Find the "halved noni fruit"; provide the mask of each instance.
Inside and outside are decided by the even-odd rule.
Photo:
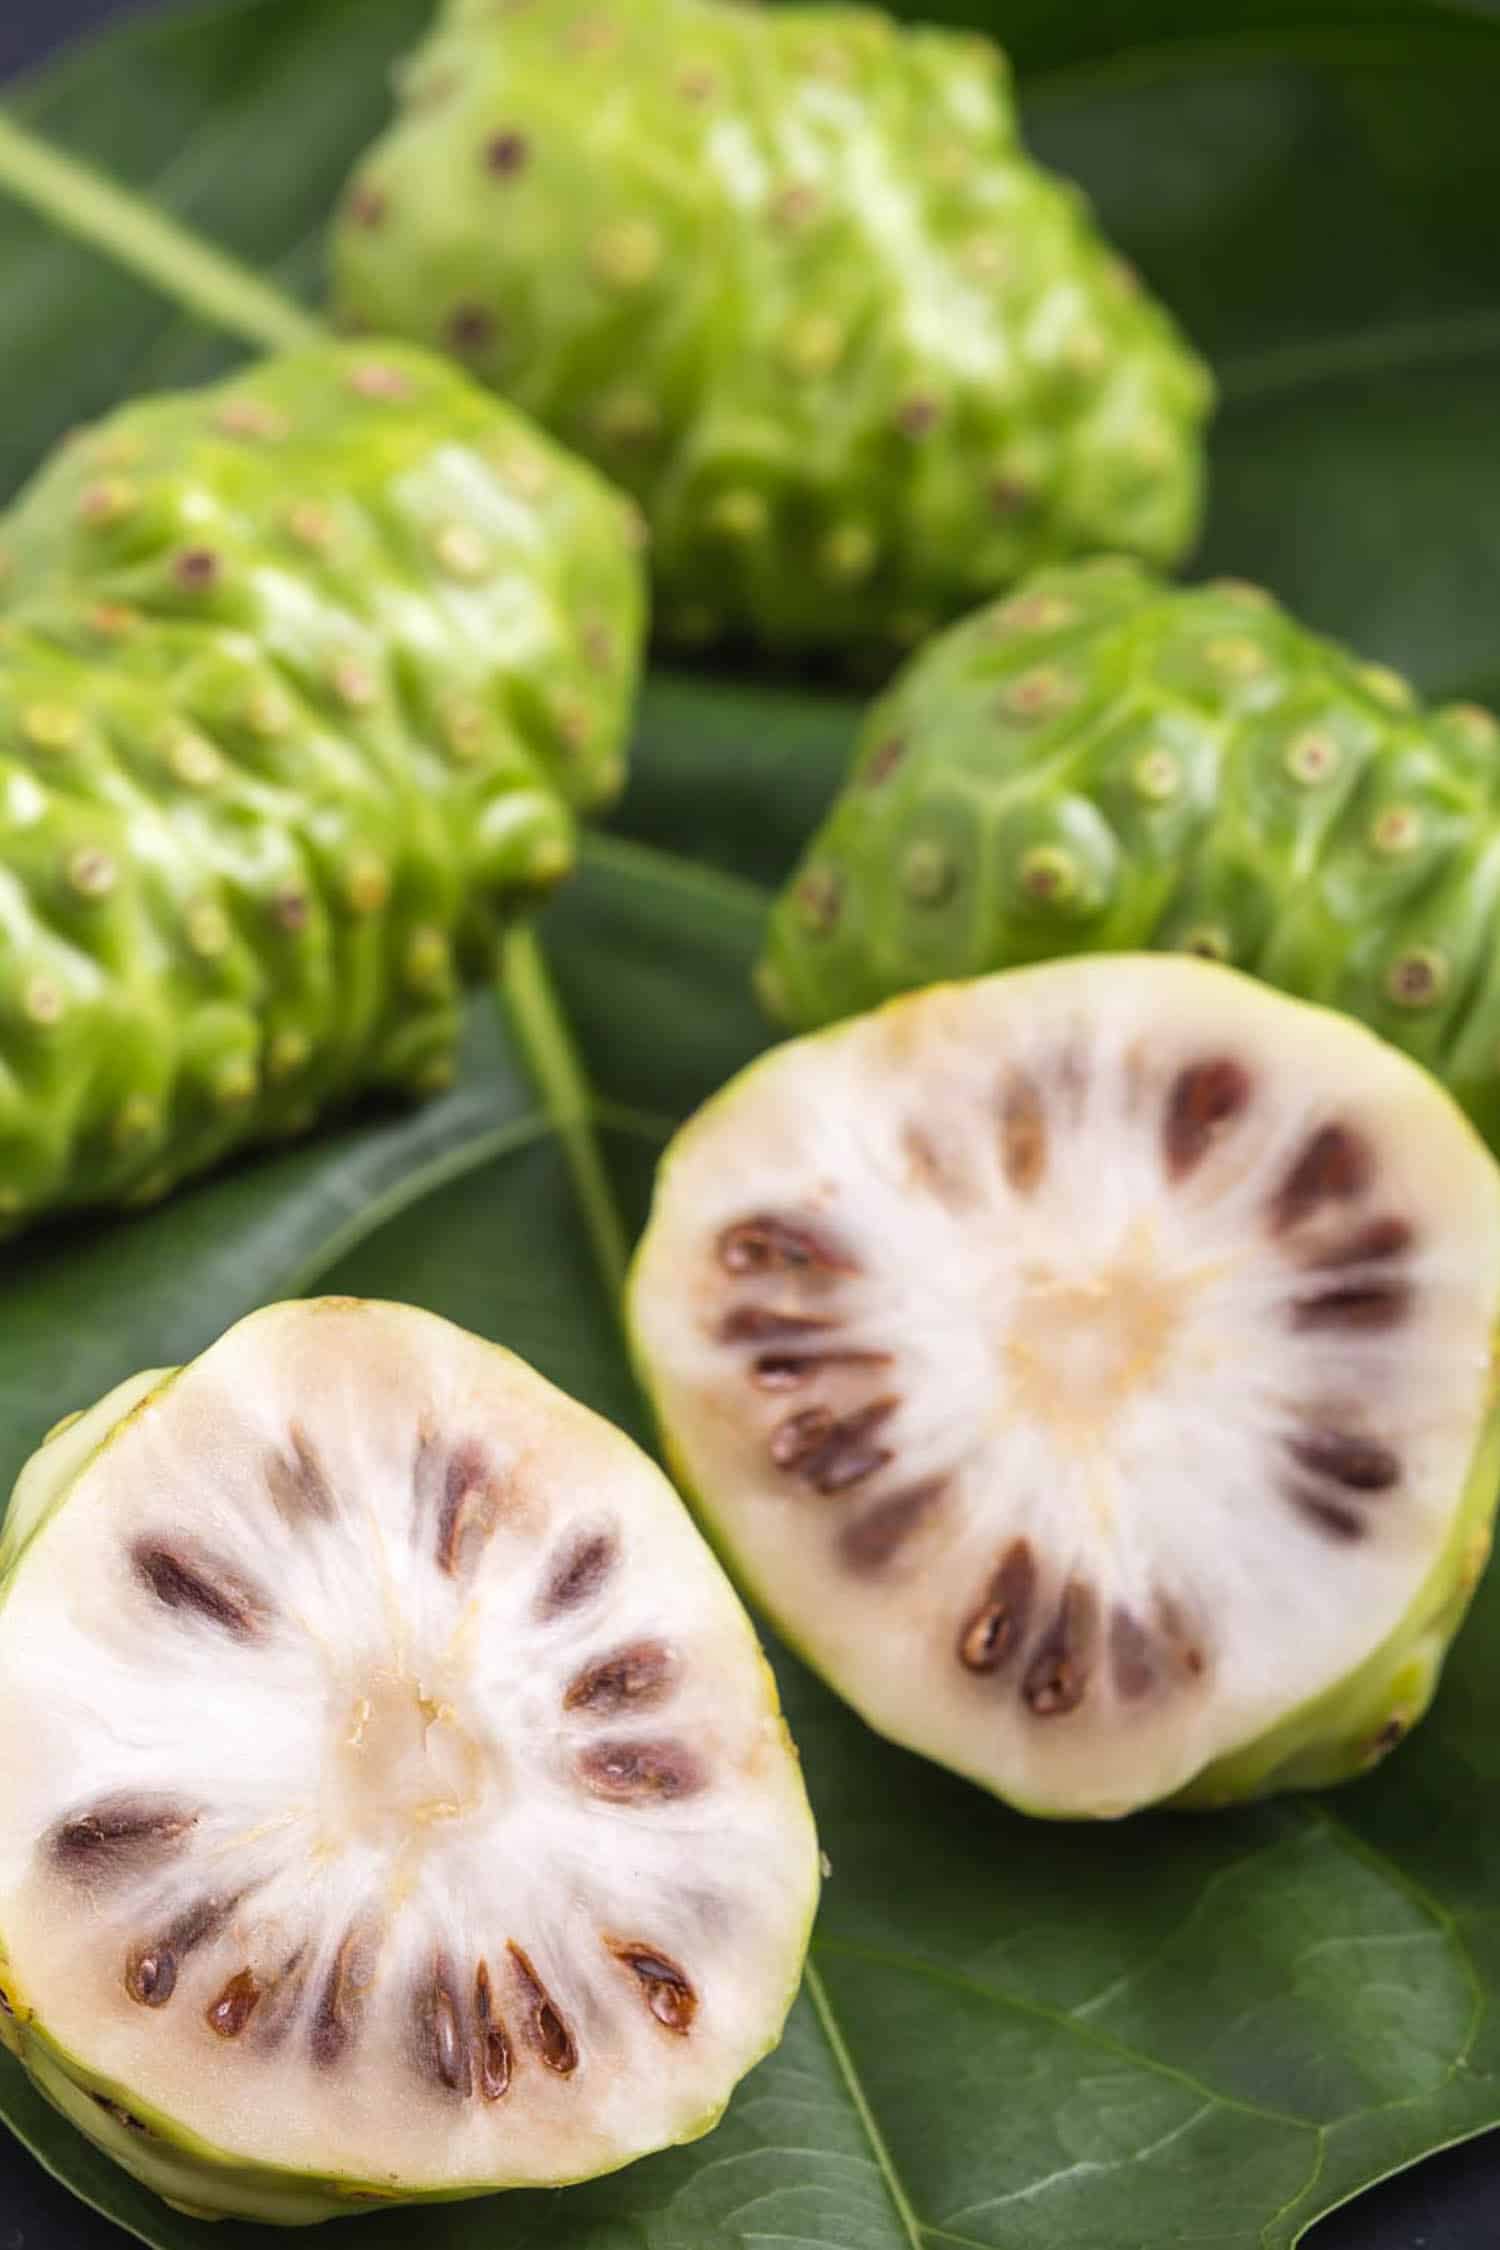
[[[873,1726],[1038,1814],[1112,1816],[1170,1798],[1208,1804],[1344,1778],[1375,1762],[1422,1715],[1485,1558],[1500,1472],[1494,1350],[1500,1306],[1500,1172],[1453,1102],[1417,1066],[1352,1022],[1190,958],[1101,955],[929,990],[770,1053],[691,1121],[668,1154],[632,1288],[635,1345],[677,1466],[731,1563],[786,1636]]]
[[[632,1443],[509,1355],[427,1314],[393,1306],[326,1299],[257,1313],[182,1372],[142,1377],[54,1436],[22,1477],[0,1553],[0,2033],[51,2099],[134,2174],[188,2210],[299,2223],[383,2202],[589,2177],[709,2130],[741,2076],[776,2042],[798,1982],[818,1884],[817,1847],[800,1774],[751,1625],[668,1484]]]

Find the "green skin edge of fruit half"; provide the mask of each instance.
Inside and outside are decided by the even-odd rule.
[[[336,2176],[325,2178],[239,2161],[138,2100],[127,2086],[99,2076],[53,2039],[32,2012],[12,1971],[0,1932],[0,2040],[55,2109],[126,2171],[188,2217],[212,2221],[235,2216],[283,2226],[310,2225],[382,2205],[458,2202],[505,2191],[508,2182],[493,2178],[427,2191]],[[21,1519],[8,1514],[0,1533],[0,1608],[28,1549],[85,1471],[185,1370],[154,1370],[129,1379],[92,1409],[59,1422],[27,1466],[16,1489],[25,1502]],[[774,1675],[762,1656],[769,1707],[794,1758],[799,1756],[782,1712]],[[710,2110],[672,2145],[688,2145],[715,2130],[727,2104]],[[755,2062],[775,2050],[800,1987],[800,1975],[787,1991],[780,2021]],[[809,1943],[817,1910],[816,1889],[804,1936]],[[606,2174],[592,2172],[554,2185],[575,2185]]]
[[[1467,1612],[1491,1552],[1493,1522],[1500,1497],[1500,1331],[1492,1338],[1490,1396],[1467,1479],[1443,1549],[1399,1624],[1362,1664],[1333,1687],[1297,1707],[1273,1728],[1206,1766],[1187,1786],[1152,1809],[1219,1810],[1289,1790],[1318,1790],[1371,1772],[1417,1725],[1433,1702],[1446,1656]],[[652,1408],[668,1472],[730,1576],[802,1662],[823,1678],[817,1657],[786,1627],[772,1586],[747,1568],[710,1496],[699,1487],[663,1413],[635,1315],[635,1300],[655,1217],[647,1225],[626,1291],[627,1327],[635,1374]],[[657,1209],[677,1153],[775,1059],[775,1049],[739,1074],[685,1125],[658,1172]],[[1002,1798],[1017,1811],[1039,1819],[1062,1820],[1072,1817],[1016,1798]],[[991,1795],[1001,1795],[986,1776],[954,1768]],[[891,1734],[900,1747],[924,1754],[919,1744]],[[906,994],[886,1004],[889,1009],[911,1004]]]

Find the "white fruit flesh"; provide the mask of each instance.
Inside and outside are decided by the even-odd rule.
[[[1070,961],[928,992],[771,1054],[704,1111],[669,1153],[632,1291],[636,1345],[676,1460],[736,1564],[788,1636],[875,1727],[1039,1812],[1111,1814],[1163,1798],[1343,1680],[1397,1629],[1449,1542],[1492,1402],[1492,1347],[1500,1300],[1500,1173],[1458,1111],[1418,1068],[1354,1024],[1193,960],[1142,957]]]
[[[707,2129],[744,2071],[776,2040],[798,1977],[817,1886],[816,1848],[801,1779],[750,1624],[668,1484],[635,1446],[510,1357],[427,1315],[331,1300],[261,1313],[134,1408],[41,1519],[0,1597],[0,1965],[19,2011],[82,2076],[113,2089],[159,2133],[181,2132],[225,2157],[398,2195],[578,2179]]]

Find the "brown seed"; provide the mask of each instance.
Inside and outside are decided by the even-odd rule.
[[[606,1533],[590,1533],[578,1538],[553,1565],[538,1603],[539,1614],[549,1616],[578,1608],[598,1594],[618,1561],[619,1551],[614,1535]]]
[[[1329,1204],[1351,1200],[1367,1189],[1373,1174],[1373,1161],[1367,1144],[1348,1127],[1335,1123],[1317,1129],[1274,1197],[1271,1207],[1271,1225],[1276,1234],[1292,1231]]]
[[[576,2069],[579,2057],[575,2040],[525,1952],[512,1941],[507,1947],[525,2003],[527,2035],[546,2067],[560,2075],[569,2076]]]
[[[762,1306],[743,1306],[726,1315],[719,1329],[720,1340],[727,1343],[781,1341],[827,1332],[835,1327],[837,1323],[821,1317],[793,1314]]]
[[[430,1978],[417,1993],[415,2007],[418,2049],[423,2069],[448,2091],[468,2100],[474,2088],[470,2040],[461,1998],[448,1957],[438,1954]]]
[[[310,2048],[314,2062],[326,2069],[340,2062],[354,2042],[373,1977],[377,1944],[372,1928],[356,1924],[346,1933],[318,1997],[310,2030]]]
[[[757,1359],[752,1370],[752,1379],[757,1388],[773,1393],[799,1388],[823,1373],[836,1368],[880,1368],[890,1364],[890,1354],[850,1350],[805,1355],[789,1354],[766,1354]]]
[[[581,1778],[593,1794],[616,1803],[667,1802],[698,1794],[706,1785],[707,1777],[697,1756],[684,1743],[670,1739],[654,1741],[616,1740],[601,1742],[582,1752],[577,1762]]]
[[[349,218],[355,225],[368,229],[379,229],[389,214],[389,198],[385,191],[372,183],[360,183],[352,190],[346,205]]]
[[[525,135],[515,130],[503,130],[491,136],[484,148],[484,167],[494,177],[512,179],[525,169],[530,157],[530,145]]]
[[[596,1716],[612,1715],[626,1709],[641,1710],[655,1707],[665,1700],[674,1684],[675,1664],[671,1651],[661,1642],[643,1641],[597,1661],[575,1677],[564,1695],[564,1709],[571,1711],[582,1710]]]
[[[1400,1256],[1413,1247],[1414,1231],[1408,1222],[1391,1216],[1372,1222],[1342,1242],[1321,1250],[1307,1261],[1315,1269],[1338,1269],[1383,1261]]]
[[[201,592],[210,590],[219,583],[223,568],[222,559],[214,550],[206,548],[186,549],[178,555],[173,566],[173,575],[178,585],[186,591]]]
[[[126,1959],[125,1985],[130,1998],[139,2005],[154,2009],[165,2006],[174,1995],[178,1980],[179,1966],[176,1954],[168,1944],[158,1943],[145,1948],[134,1948]]]
[[[456,1447],[449,1458],[444,1476],[436,1535],[436,1558],[441,1572],[455,1578],[477,1559],[477,1551],[492,1534],[500,1518],[503,1495],[500,1480],[492,1462],[481,1446],[472,1442]]]
[[[513,2069],[511,2051],[505,2027],[496,2010],[490,1972],[486,1962],[481,1961],[477,1969],[474,1994],[475,2058],[481,2095],[488,2103],[502,2099],[509,2089]]]
[[[1298,1512],[1330,1538],[1341,1544],[1353,1544],[1365,1537],[1367,1528],[1359,1515],[1352,1509],[1309,1495],[1298,1493],[1292,1496]]]
[[[247,1968],[231,1978],[206,2012],[206,2021],[220,2039],[231,2040],[240,2036],[258,2007],[262,1996],[261,1988],[254,1974]]]
[[[772,1464],[785,1472],[800,1469],[813,1455],[820,1451],[835,1427],[835,1416],[827,1406],[813,1406],[793,1413],[781,1421],[772,1432],[769,1448]]]
[[[61,1824],[51,1837],[50,1852],[54,1863],[65,1873],[92,1879],[99,1875],[130,1872],[174,1849],[197,1825],[198,1815],[168,1800],[121,1795],[104,1800]]]
[[[891,1460],[892,1451],[869,1443],[872,1436],[896,1410],[901,1401],[894,1396],[883,1396],[833,1423],[824,1441],[800,1461],[800,1474],[822,1494],[831,1497],[859,1483]]]
[[[444,331],[448,347],[460,353],[477,353],[486,350],[494,341],[498,332],[498,325],[494,316],[486,307],[472,303],[463,303],[453,308],[447,318]]]
[[[288,1432],[288,1452],[268,1455],[265,1464],[266,1483],[279,1516],[291,1527],[297,1528],[311,1521],[330,1521],[336,1513],[336,1499],[325,1469],[304,1430],[294,1422]]]
[[[1116,1605],[1111,1616],[1109,1642],[1110,1662],[1117,1694],[1125,1701],[1138,1701],[1157,1684],[1158,1674],[1152,1638],[1139,1619],[1122,1605]]]
[[[1339,1328],[1363,1332],[1375,1332],[1397,1325],[1409,1312],[1413,1293],[1408,1285],[1398,1282],[1379,1284],[1372,1282],[1361,1286],[1352,1284],[1317,1297],[1295,1301],[1292,1310],[1292,1324],[1299,1332],[1320,1331]]]
[[[270,1612],[264,1597],[232,1573],[149,1536],[137,1540],[131,1552],[135,1575],[163,1606],[176,1611],[189,1611],[242,1639],[255,1638],[266,1624]]]
[[[1378,1441],[1337,1430],[1319,1430],[1287,1440],[1287,1450],[1302,1467],[1358,1492],[1383,1492],[1397,1483],[1401,1475],[1401,1460],[1391,1449]]]
[[[966,1623],[959,1641],[960,1662],[971,1672],[988,1675],[1000,1670],[1023,1640],[1035,1595],[1038,1570],[1030,1543],[1022,1537],[1010,1543],[986,1591],[984,1601]]]
[[[647,1946],[606,1940],[610,1950],[638,1979],[652,2015],[667,2030],[684,2037],[690,2032],[698,2009],[697,1994],[683,1971],[666,1956]]]
[[[1057,1612],[1033,1654],[1023,1679],[1021,1693],[1026,1706],[1038,1717],[1064,1716],[1077,1709],[1083,1700],[1097,1654],[1098,1604],[1093,1588],[1075,1579],[1067,1583]]]
[[[840,1532],[838,1544],[841,1557],[850,1568],[861,1573],[875,1573],[887,1566],[938,1505],[946,1490],[946,1479],[934,1478],[885,1498]]]
[[[718,1238],[717,1253],[721,1265],[729,1273],[739,1275],[794,1270],[852,1274],[859,1271],[858,1265],[826,1230],[804,1223],[791,1223],[771,1214],[746,1219],[724,1230]]]
[[[1044,1176],[1047,1160],[1047,1136],[1042,1098],[1034,1080],[1024,1072],[1013,1074],[1005,1093],[1002,1112],[1001,1147],[1002,1163],[1007,1181],[1018,1193],[1028,1194],[1034,1191]]]
[[[1252,1097],[1252,1080],[1242,1064],[1230,1057],[1217,1057],[1189,1066],[1179,1073],[1170,1091],[1163,1126],[1163,1152],[1168,1175],[1174,1182],[1186,1178],[1202,1161],[1230,1125],[1242,1116]]]

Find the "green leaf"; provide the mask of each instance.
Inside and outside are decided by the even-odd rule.
[[[1095,1831],[1030,1825],[871,1737],[789,1656],[777,1659],[834,1866],[808,1983],[783,2049],[754,2075],[713,2139],[576,2192],[361,2221],[361,2243],[525,2250],[1076,2250],[1287,2250],[1314,2219],[1391,2170],[1500,2120],[1500,1582],[1490,1582],[1429,1725],[1382,1773],[1341,1795],[1205,1821],[1163,1817]],[[1108,224],[1216,356],[1225,388],[1204,567],[1265,578],[1307,615],[1444,692],[1500,679],[1492,589],[1500,559],[1500,142],[1500,8],[1472,0],[1107,0],[1081,10],[1016,0],[1004,11],[1038,146],[1095,193]],[[661,674],[648,688],[628,802],[542,925],[548,971],[529,943],[511,955],[509,1027],[477,1000],[461,1090],[423,1113],[365,1117],[233,1172],[140,1219],[27,1241],[0,1267],[0,1489],[47,1425],[140,1363],[188,1355],[255,1302],[314,1287],[400,1294],[514,1345],[581,1397],[645,1434],[616,1329],[613,1281],[671,1127],[763,1043],[747,984],[765,901],[838,781],[858,706],[813,680]],[[333,191],[382,116],[388,69],[423,26],[424,0],[237,0],[142,20],[25,90],[15,114],[90,170],[82,176],[0,131],[0,265],[9,319],[0,476],[11,487],[67,424],[144,385],[190,379],[293,328],[317,295],[321,230]],[[242,2250],[262,2236],[174,2217],[89,2150],[4,2065],[0,2113],[65,2184],[158,2250]],[[989,23],[990,0],[934,0],[932,14]]]

